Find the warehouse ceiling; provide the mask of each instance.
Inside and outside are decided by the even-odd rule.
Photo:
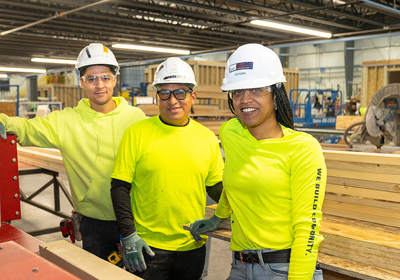
[[[328,40],[395,32],[400,29],[400,12],[395,1],[376,1],[366,0],[362,1],[286,0],[282,1],[276,0],[177,0],[173,1],[143,0],[88,1],[76,0],[0,0],[0,32],[13,31],[0,37],[0,67],[24,67],[45,68],[49,71],[65,67],[70,69],[72,65],[47,64],[31,62],[31,58],[37,57],[75,59],[82,48],[92,42],[100,42],[110,47],[114,44],[131,44],[189,50],[192,55],[235,49],[239,45],[252,42],[272,46],[321,39],[313,36],[270,29],[250,24],[253,19],[270,20],[330,32],[334,35]],[[157,59],[173,55],[111,48],[120,63]]]

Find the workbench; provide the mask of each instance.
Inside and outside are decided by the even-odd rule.
[[[55,171],[18,161],[18,170],[19,176],[29,175],[36,174],[45,174],[51,176],[51,178],[46,184],[39,188],[39,189],[29,196],[25,195],[24,191],[20,187],[20,200],[42,210],[58,216],[62,218],[70,218],[71,214],[62,212],[60,208],[60,190],[62,191],[72,206],[72,197],[59,176],[59,172]],[[45,190],[51,186],[53,187],[54,195],[54,209],[48,206],[34,200],[35,197]],[[28,234],[35,236],[50,233],[57,232],[61,231],[60,230],[59,226],[30,232]]]

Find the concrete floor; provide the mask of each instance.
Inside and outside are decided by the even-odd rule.
[[[50,228],[58,227],[62,218],[42,210],[26,203],[21,202],[21,210],[22,220],[11,221],[11,225],[25,232],[30,232]],[[218,239],[212,238],[211,243],[210,257],[207,280],[221,280],[226,279],[229,275],[231,260],[231,252],[229,249],[229,243]],[[43,174],[38,174],[34,175],[26,175],[20,176],[20,187],[27,197],[36,191],[50,180],[51,176]],[[52,185],[35,197],[34,200],[50,207],[54,208],[54,199]],[[64,238],[59,231],[55,233],[47,234],[37,236],[35,237],[46,243],[59,240],[64,240],[71,242],[69,238]],[[71,213],[72,207],[60,190],[60,197],[61,211],[65,213]],[[69,187],[68,181],[66,175],[61,174],[61,178],[68,189]],[[81,242],[75,242],[76,246],[82,247]],[[213,204],[212,200],[208,199],[207,204]]]

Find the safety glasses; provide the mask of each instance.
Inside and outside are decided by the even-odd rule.
[[[107,85],[112,83],[115,79],[116,77],[115,75],[111,75],[93,76],[89,75],[87,76],[82,76],[82,80],[87,83],[91,85],[97,85],[99,81],[100,80],[101,80],[103,84]]]
[[[255,98],[259,98],[271,93],[271,87],[269,86],[265,87],[248,89],[233,90],[228,92],[230,98],[234,100],[238,100],[242,99],[246,91],[250,97]]]
[[[177,100],[182,100],[186,99],[187,95],[190,93],[192,93],[192,90],[182,89],[177,89],[173,91],[162,89],[164,90],[159,90],[158,89],[157,94],[160,99],[161,100],[165,101],[169,99],[171,96],[172,93]]]

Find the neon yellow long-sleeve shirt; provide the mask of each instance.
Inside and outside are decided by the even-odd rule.
[[[289,272],[289,280],[299,279],[310,280],[315,269],[319,244],[324,239],[319,233],[322,216],[321,208],[324,197],[326,181],[326,168],[321,147],[313,137],[305,133],[295,131],[282,126],[284,136],[279,139],[269,139],[257,141],[241,123],[238,119],[234,119],[221,125],[219,134],[226,157],[223,179],[224,190],[215,214],[222,219],[231,216],[232,229],[231,250],[238,251],[246,249],[269,249],[278,250],[292,248]]]
[[[118,97],[113,99],[118,106],[112,112],[105,114],[94,111],[91,107],[88,99],[81,100],[76,108],[69,108],[51,113],[46,118],[38,117],[29,120],[17,117],[9,117],[0,113],[0,120],[5,126],[7,131],[17,134],[17,141],[22,146],[33,146],[47,148],[55,148],[61,151],[68,177],[75,211],[92,218],[103,220],[116,220],[112,204],[110,192],[111,175],[119,144],[126,129],[136,122],[146,118],[140,109],[128,105],[124,98]]]

